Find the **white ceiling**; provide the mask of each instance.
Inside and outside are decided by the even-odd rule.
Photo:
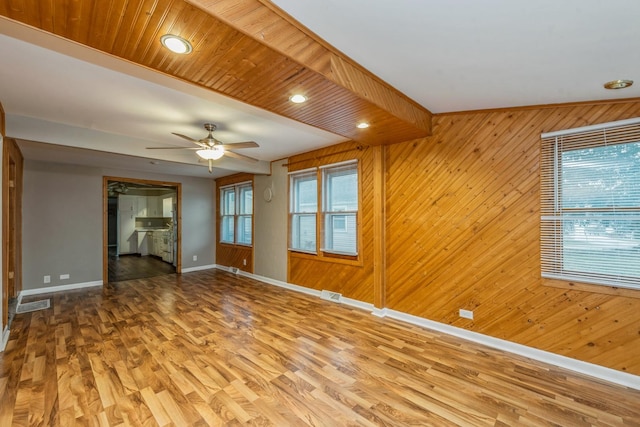
[[[434,113],[634,97],[640,97],[640,3],[636,0],[483,0],[325,0],[321,1],[273,0],[280,7],[351,58]],[[239,152],[263,160],[256,166],[226,157],[216,163],[214,178],[238,171],[269,173],[269,161],[344,141],[342,137],[245,105],[231,99],[24,26],[0,18],[0,99],[7,114],[7,136],[54,145],[20,142],[25,158],[93,165],[107,165],[172,174],[211,177],[191,150],[145,150],[145,146],[190,146],[188,142],[170,134],[175,131],[198,139],[206,135],[202,124],[209,121],[220,125],[215,137],[227,143],[249,140],[257,141],[261,147]],[[603,82],[620,78],[637,80],[633,87],[618,91],[605,91]],[[88,153],[73,147],[96,150]],[[152,157],[160,162],[150,164]],[[59,150],[57,145],[70,146]]]
[[[640,0],[329,0],[317,1],[273,0],[273,2],[345,54],[434,113],[634,97],[640,97]],[[637,83],[629,89],[614,91],[604,90],[603,83],[617,79],[632,79]]]

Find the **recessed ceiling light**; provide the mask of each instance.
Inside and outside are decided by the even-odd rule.
[[[301,94],[293,94],[289,99],[291,102],[296,103],[303,103],[307,101],[307,97]]]
[[[161,42],[164,46],[170,50],[175,53],[182,54],[187,54],[192,51],[192,47],[190,43],[186,40],[178,36],[168,34],[161,36]]]
[[[365,129],[369,127],[370,126],[369,123],[365,122],[361,122],[357,124],[357,128],[361,129]]]
[[[610,81],[604,84],[604,88],[609,89],[621,89],[629,87],[633,84],[633,80],[628,80],[618,79],[620,80],[616,80]]]

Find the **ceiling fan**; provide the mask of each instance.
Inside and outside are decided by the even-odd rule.
[[[231,151],[231,149],[252,148],[259,147],[258,143],[251,141],[225,144],[213,137],[212,133],[217,129],[217,125],[210,123],[205,123],[204,127],[208,132],[208,136],[199,140],[197,140],[185,135],[177,133],[171,133],[194,143],[199,147],[147,147],[147,149],[183,149],[196,150],[196,154],[201,158],[208,161],[209,168],[209,172],[212,173],[213,161],[219,159],[225,155],[230,157],[252,162],[259,162],[257,159]]]

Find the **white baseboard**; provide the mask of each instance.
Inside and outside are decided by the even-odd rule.
[[[631,388],[640,390],[640,376],[626,373],[613,369],[575,359],[516,343],[445,324],[393,310],[383,308],[381,318],[385,316],[429,329],[444,333],[501,350],[519,355],[559,367]]]
[[[372,315],[379,317],[388,317],[425,328],[444,333],[500,350],[519,355],[535,360],[630,388],[640,390],[640,376],[622,372],[617,370],[586,362],[516,343],[467,330],[387,308],[377,309],[371,304],[360,301],[342,297],[339,303],[370,311]],[[320,298],[320,291],[241,271],[239,274],[262,282]],[[218,266],[218,268],[229,271],[226,267]]]
[[[313,296],[320,298],[321,291],[283,282],[278,280],[262,276],[256,275],[249,273],[241,272],[239,273],[243,275],[265,283],[298,292]]]
[[[181,271],[181,273],[186,273],[198,271],[207,270],[216,268],[216,264],[212,264],[210,265],[198,266],[194,267],[184,268]]]
[[[23,296],[43,294],[64,291],[80,289],[84,288],[102,286],[104,281],[100,280],[98,281],[86,282],[82,283],[70,284],[54,286],[32,289],[21,290],[18,297],[18,301],[21,302]]]

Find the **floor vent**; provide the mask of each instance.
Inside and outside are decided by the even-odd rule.
[[[238,275],[239,271],[240,271],[239,268],[235,267],[231,267],[230,269],[231,273],[234,273],[232,274]]]
[[[24,313],[36,311],[50,308],[50,299],[45,299],[47,300],[42,300],[19,304],[16,309],[16,313]]]
[[[341,294],[339,293],[329,291],[325,290],[322,290],[320,295],[321,299],[337,302],[339,302],[341,298]]]

